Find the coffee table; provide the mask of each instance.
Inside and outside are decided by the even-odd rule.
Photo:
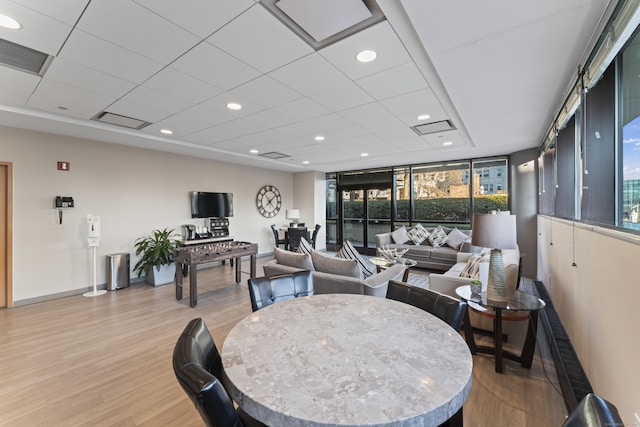
[[[409,268],[417,266],[417,261],[411,259],[405,258],[399,258],[394,262],[390,261],[385,258],[379,257],[374,257],[369,260],[372,264],[376,265],[376,269],[378,273],[383,270],[395,264],[404,264],[405,268],[403,276],[403,282],[407,282],[409,273]]]

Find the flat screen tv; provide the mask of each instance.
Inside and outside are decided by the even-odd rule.
[[[199,192],[194,191],[190,193],[191,209],[191,218],[227,217],[233,216],[233,193]]]

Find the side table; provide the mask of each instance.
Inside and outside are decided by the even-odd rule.
[[[379,272],[386,269],[395,264],[404,264],[405,268],[403,276],[403,282],[408,282],[409,269],[416,266],[417,262],[414,260],[406,258],[399,258],[394,262],[390,261],[385,258],[379,257],[375,257],[368,260],[376,266],[376,270],[379,274]]]
[[[472,293],[469,285],[456,288],[456,294],[466,301],[471,308],[475,304],[485,307],[491,308],[495,311],[494,328],[494,347],[476,346],[474,341],[469,345],[478,353],[495,354],[495,372],[503,373],[504,367],[503,357],[520,363],[523,368],[531,368],[536,342],[538,311],[546,306],[545,302],[533,295],[517,290],[509,292],[507,302],[487,299],[486,292],[478,293]],[[516,354],[503,350],[502,317],[502,310],[521,311],[526,311],[530,312],[527,332],[521,355]],[[471,334],[471,341],[474,335]]]

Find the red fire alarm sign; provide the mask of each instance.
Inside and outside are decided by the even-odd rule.
[[[57,169],[60,170],[65,171],[69,171],[70,169],[70,163],[68,162],[59,162],[61,161],[57,162]]]

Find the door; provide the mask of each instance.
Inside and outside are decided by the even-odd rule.
[[[343,211],[342,232],[343,242],[349,240],[361,253],[375,255],[375,235],[386,232],[391,230],[391,201],[392,192],[390,188],[353,188],[342,190],[342,205]]]
[[[4,163],[0,162],[0,308],[7,308],[12,306],[11,273],[11,241],[12,211],[11,205],[12,195],[12,165],[9,163]]]

